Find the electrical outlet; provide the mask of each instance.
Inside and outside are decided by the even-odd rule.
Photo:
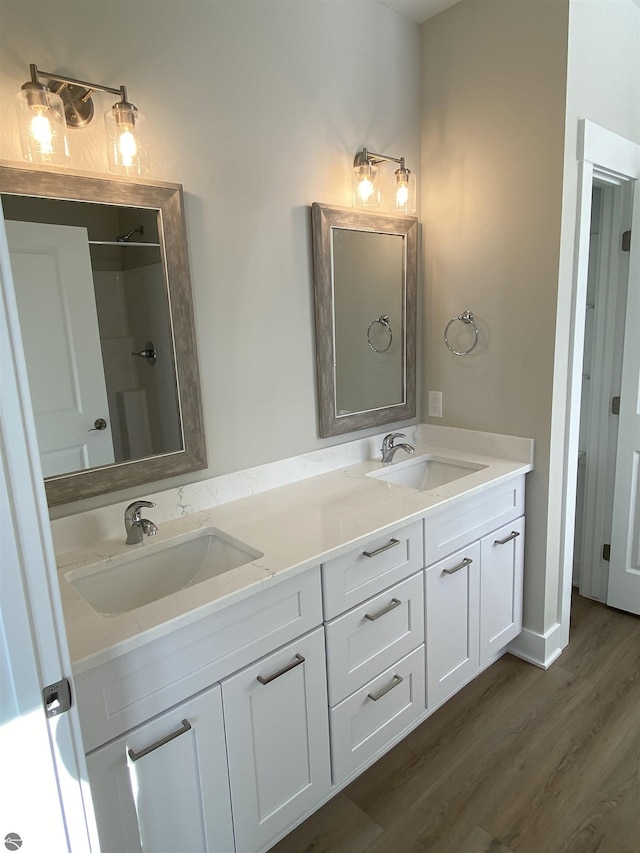
[[[428,413],[429,417],[437,417],[442,418],[443,414],[442,405],[442,392],[438,391],[428,391]]]

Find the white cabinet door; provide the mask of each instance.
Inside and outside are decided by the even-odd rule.
[[[502,650],[504,646],[518,635],[522,628],[522,602],[524,546],[524,516],[489,534],[481,540],[480,624],[480,664],[485,663]]]
[[[459,689],[472,678],[479,666],[479,606],[480,584],[480,543],[476,542],[426,569],[425,595],[426,611],[427,700],[428,709],[434,708]]]
[[[179,850],[201,853],[232,853],[234,847],[220,686],[216,685],[201,694],[89,754],[87,761],[102,853],[172,853]]]
[[[328,718],[323,628],[319,628],[227,679],[222,685],[236,845],[239,853],[251,853],[262,850],[309,812],[326,796],[330,788]]]

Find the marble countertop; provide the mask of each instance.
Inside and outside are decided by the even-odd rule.
[[[199,528],[214,527],[263,554],[259,559],[123,614],[106,616],[96,613],[65,578],[68,572],[144,548],[146,544],[126,546],[123,538],[103,541],[91,546],[57,555],[60,587],[71,658],[76,674],[157,638],[257,592],[270,585],[332,557],[339,556],[373,535],[381,535],[403,522],[423,518],[464,497],[472,495],[533,470],[533,440],[499,437],[483,433],[467,433],[466,448],[417,443],[415,456],[427,453],[451,457],[484,467],[461,478],[428,491],[419,491],[365,476],[383,467],[379,461],[366,461],[163,522],[152,542],[160,542]],[[399,451],[397,462],[407,458]],[[477,441],[467,440],[475,434]]]

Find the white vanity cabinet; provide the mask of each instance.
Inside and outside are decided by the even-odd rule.
[[[498,657],[521,629],[524,537],[524,479],[522,475],[426,509],[423,516],[360,541],[360,545],[276,583],[265,582],[244,597],[114,657],[108,657],[74,675],[102,853],[174,853],[263,853],[348,783]]]
[[[330,788],[326,671],[319,567],[315,567],[122,655],[75,675],[75,682],[102,853],[170,853],[181,850],[197,853],[248,853],[261,847],[321,801]],[[299,660],[296,655],[304,656],[304,663],[264,686],[256,680]],[[235,826],[239,839],[234,843],[229,774],[233,781]],[[242,749],[251,741],[255,747],[253,770]],[[258,802],[248,803],[250,786],[257,787]],[[261,690],[244,689],[247,679]]]
[[[220,685],[216,685],[88,755],[87,760],[102,853],[166,853],[170,851],[216,851],[220,853],[233,853],[234,845]]]
[[[325,613],[334,617],[325,623],[333,784],[340,785],[380,754],[425,713],[424,626],[424,604],[422,571],[423,560],[422,522],[418,521],[382,537],[377,537],[342,557],[322,564],[322,575]]]
[[[265,849],[277,838],[313,810],[329,793],[331,786],[324,641],[323,629],[319,628],[225,680],[222,686],[237,853],[252,853]]]
[[[427,669],[427,706],[431,711],[471,680],[477,673],[501,654],[508,643],[520,633],[522,625],[522,595],[524,540],[524,478],[496,488],[425,519],[425,549],[428,557],[439,556],[453,545],[458,549],[427,566],[425,577]],[[462,548],[457,548],[461,539],[468,539]]]

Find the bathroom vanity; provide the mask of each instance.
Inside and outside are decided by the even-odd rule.
[[[418,445],[415,456],[387,466],[370,460],[161,523],[157,539],[135,547],[135,556],[161,553],[178,538],[213,529],[246,553],[246,562],[125,612],[102,615],[79,593],[76,578],[136,564],[121,541],[111,541],[59,557],[60,581],[89,773],[103,853],[130,851],[266,851],[506,651],[521,629],[524,534],[524,475],[533,468],[531,441],[450,430],[451,446]]]

